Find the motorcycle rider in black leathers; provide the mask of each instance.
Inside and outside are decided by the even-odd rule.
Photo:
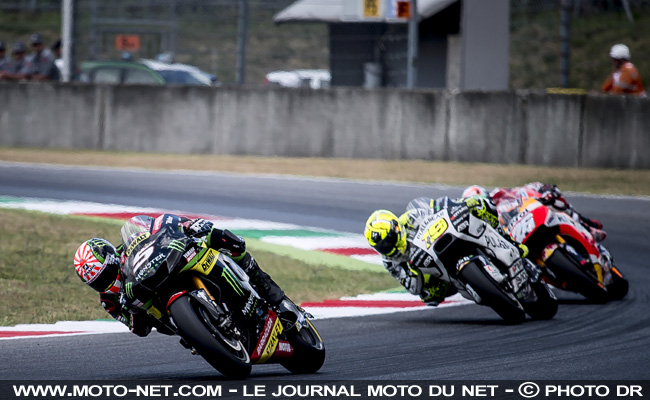
[[[498,230],[507,240],[518,248],[522,257],[526,257],[528,253],[527,246],[515,242],[498,228],[498,217],[493,203],[485,198],[477,197],[453,200],[447,197],[435,199],[422,197],[412,200],[407,206],[407,211],[398,218],[395,214],[388,210],[377,210],[373,212],[366,222],[364,234],[368,242],[383,258],[384,266],[394,278],[412,294],[419,295],[423,302],[429,305],[436,306],[447,297],[456,293],[453,284],[434,277],[429,272],[428,267],[433,261],[432,257],[423,250],[416,246],[411,246],[411,242],[419,227],[419,223],[424,216],[437,212],[443,209],[449,209],[450,214],[460,218],[463,213],[470,213],[479,218]]]
[[[74,262],[75,270],[82,281],[100,293],[100,299],[102,306],[112,317],[126,325],[131,332],[139,336],[147,336],[154,326],[160,333],[173,334],[165,327],[160,325],[156,319],[129,303],[129,299],[124,295],[123,284],[120,278],[120,266],[124,259],[123,243],[117,249],[105,239],[93,238],[82,243],[75,255]],[[155,219],[149,216],[138,216],[131,219],[125,224],[139,225],[145,230],[155,230],[158,224],[171,223],[177,226],[178,230],[188,236],[203,239],[207,246],[227,255],[231,258],[246,272],[258,294],[272,306],[278,306],[282,303],[290,310],[293,304],[284,295],[282,290],[259,266],[255,259],[246,250],[245,239],[229,231],[215,228],[212,222],[199,218],[193,220],[171,214],[164,214]]]

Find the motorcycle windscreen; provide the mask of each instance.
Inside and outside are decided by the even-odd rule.
[[[153,217],[145,215],[139,215],[131,218],[122,225],[120,232],[120,237],[125,250],[126,250],[136,237],[137,237],[142,233],[150,233],[154,221]]]
[[[122,268],[123,274],[126,280],[130,280],[134,282],[138,282],[145,287],[151,290],[155,290],[160,285],[169,277],[175,267],[181,268],[186,263],[183,257],[183,251],[186,245],[187,237],[172,229],[163,229],[152,235],[148,232],[136,233],[136,240],[130,243],[132,250],[127,256]],[[138,237],[144,237],[144,240],[138,241]]]

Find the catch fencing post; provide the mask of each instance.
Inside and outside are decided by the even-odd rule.
[[[238,48],[236,72],[236,77],[237,85],[243,85],[245,82],[245,68],[246,34],[248,19],[248,0],[239,0],[239,7],[238,30],[237,42],[238,40]]]
[[[62,7],[62,30],[61,34],[62,40],[62,48],[63,68],[61,81],[66,82],[70,82],[73,76],[74,45],[75,17],[75,0],[63,0],[61,7]]]
[[[413,89],[417,81],[417,69],[418,47],[418,42],[419,36],[418,31],[418,21],[417,0],[411,0],[411,12],[408,29],[408,36],[407,79],[407,89]]]
[[[560,85],[564,88],[569,88],[570,72],[570,51],[571,43],[570,45],[571,29],[571,16],[572,0],[562,0],[561,4],[560,31],[560,66],[561,80]]]

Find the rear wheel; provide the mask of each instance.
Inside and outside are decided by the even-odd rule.
[[[581,264],[570,256],[565,254],[563,248],[558,248],[545,262],[554,274],[558,277],[560,281],[566,282],[567,289],[581,294],[590,300],[598,302],[605,302],[610,298],[606,288],[598,282],[596,277],[583,270]]]
[[[476,261],[473,261],[463,267],[459,273],[461,279],[469,285],[479,296],[482,300],[482,304],[490,307],[508,323],[520,323],[524,321],[525,317],[525,312],[520,303],[515,300],[513,296],[507,294],[485,271]]]
[[[195,348],[200,355],[217,370],[229,378],[242,379],[251,374],[251,362],[247,351],[240,341],[228,336],[216,328],[216,321],[204,307],[188,295],[184,295],[174,301],[170,307],[170,314],[182,337]]]
[[[281,364],[288,370],[294,373],[300,374],[313,373],[317,372],[323,364],[325,359],[325,350],[324,343],[313,325],[307,319],[307,325],[302,328],[298,331],[291,329],[287,334],[289,340],[293,348],[293,354],[291,358],[284,360]]]
[[[557,299],[546,284],[541,281],[531,283],[531,286],[536,295],[537,299],[535,302],[522,302],[525,312],[532,318],[538,320],[548,320],[553,318],[557,312],[558,308],[558,303]]]

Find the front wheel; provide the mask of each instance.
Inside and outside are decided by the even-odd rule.
[[[459,275],[463,281],[473,289],[482,300],[481,304],[491,307],[499,315],[508,323],[522,323],[525,319],[525,312],[520,303],[512,296],[507,294],[487,273],[476,261],[472,261],[460,270]]]
[[[170,314],[182,337],[197,350],[200,355],[217,370],[227,377],[237,379],[247,378],[251,371],[251,361],[246,349],[239,340],[229,337],[216,328],[214,319],[204,307],[188,295],[184,295],[174,301],[169,308]]]
[[[548,320],[553,318],[557,312],[558,308],[558,301],[554,294],[552,293],[550,288],[542,281],[538,281],[530,284],[537,298],[535,302],[522,302],[525,311],[532,319],[541,320]]]
[[[282,365],[288,370],[293,373],[300,374],[314,373],[318,371],[324,363],[325,357],[325,348],[324,343],[314,326],[307,319],[307,324],[298,331],[294,328],[287,332],[288,338],[293,348],[293,355],[289,359],[282,361]]]

